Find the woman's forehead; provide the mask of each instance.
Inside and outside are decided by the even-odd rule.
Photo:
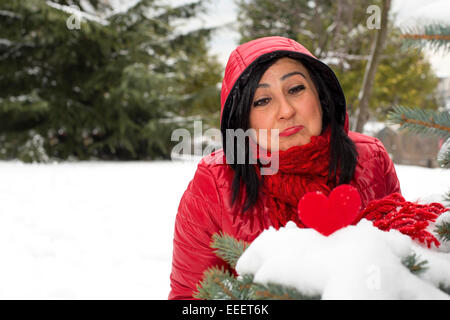
[[[283,80],[284,75],[289,73],[293,73],[293,71],[297,71],[306,78],[309,77],[308,71],[300,61],[290,58],[284,57],[277,60],[274,64],[270,66],[262,76],[261,81],[265,78],[268,78],[274,76],[280,77],[280,80]]]

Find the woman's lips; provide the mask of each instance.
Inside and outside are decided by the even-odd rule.
[[[284,130],[278,135],[281,136],[288,136],[292,135],[296,133],[305,127],[301,126],[293,126],[295,127],[291,127]]]

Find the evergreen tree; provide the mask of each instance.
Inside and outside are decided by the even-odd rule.
[[[39,0],[17,1],[0,0],[0,88],[0,159],[18,158],[27,161],[43,161],[54,158],[59,159],[168,159],[175,142],[171,142],[171,133],[174,128],[187,125],[181,121],[188,114],[213,109],[217,104],[219,93],[217,87],[222,71],[218,59],[208,54],[207,45],[212,29],[203,28],[185,32],[186,24],[204,10],[204,0],[175,7],[153,0],[141,0],[124,12],[114,13],[105,1],[90,0],[91,9],[88,13],[79,1],[43,1]]]

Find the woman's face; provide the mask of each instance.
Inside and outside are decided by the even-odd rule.
[[[306,68],[299,61],[289,58],[281,58],[265,71],[261,79],[255,92],[251,107],[249,119],[251,128],[256,130],[256,138],[259,145],[269,151],[273,151],[277,151],[276,145],[272,150],[270,138],[273,129],[279,129],[279,150],[286,150],[293,146],[303,145],[309,143],[311,137],[320,135],[322,128],[322,110],[318,94]],[[267,139],[260,139],[261,133],[260,129],[265,129],[267,133]],[[297,130],[292,130],[282,133],[285,129],[297,126]]]

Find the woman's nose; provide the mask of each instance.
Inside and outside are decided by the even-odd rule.
[[[278,114],[278,120],[286,119],[290,119],[296,112],[294,106],[284,97],[280,99]]]

